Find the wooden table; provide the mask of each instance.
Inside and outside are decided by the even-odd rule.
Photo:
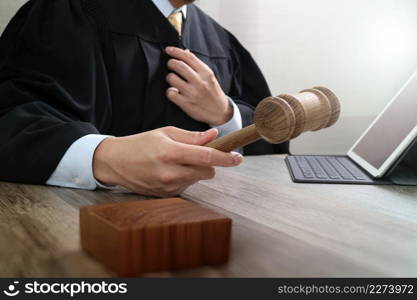
[[[191,188],[182,196],[230,216],[234,221],[231,260],[229,264],[218,267],[208,267],[171,273],[149,274],[145,276],[172,277],[271,277],[376,276],[417,276],[417,188],[407,187],[292,184],[282,156],[266,156],[247,159],[243,166],[233,169],[220,169],[215,180],[199,183]],[[113,275],[81,251],[79,243],[79,229],[78,210],[80,206],[98,203],[139,200],[144,198],[136,195],[102,191],[94,192],[48,187],[0,183],[0,276],[65,277],[105,277]]]

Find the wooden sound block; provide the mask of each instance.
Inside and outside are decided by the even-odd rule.
[[[208,265],[215,265],[227,263],[229,256],[231,233],[231,219],[192,202],[177,198],[170,199],[148,200],[81,207],[80,212],[80,223],[81,245],[86,252],[109,268],[120,276],[127,277],[139,276],[143,273],[173,270]]]

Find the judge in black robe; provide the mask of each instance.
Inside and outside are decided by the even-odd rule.
[[[0,180],[28,183],[44,184],[54,171],[68,148],[78,139],[89,134],[104,134],[116,136],[126,136],[166,126],[173,126],[192,131],[206,131],[209,126],[192,119],[166,97],[168,85],[166,81],[168,57],[164,50],[168,45],[188,49],[212,69],[222,89],[239,107],[244,126],[252,123],[254,109],[260,100],[270,95],[270,91],[261,72],[249,53],[243,48],[236,38],[194,5],[189,5],[181,39],[176,31],[150,0],[32,0],[23,6],[7,27],[0,40]],[[244,148],[245,155],[252,155],[288,152],[288,143],[280,145],[269,145],[263,141]]]

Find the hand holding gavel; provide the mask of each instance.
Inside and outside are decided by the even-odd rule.
[[[262,138],[268,142],[274,144],[278,144],[296,138],[302,133],[308,131],[316,131],[321,129],[330,127],[336,123],[340,115],[340,103],[338,97],[330,90],[324,87],[316,87],[312,89],[305,90],[295,95],[284,94],[276,97],[269,97],[260,102],[255,111],[254,124],[235,132],[220,138],[206,145],[208,147],[227,152],[246,146]]]

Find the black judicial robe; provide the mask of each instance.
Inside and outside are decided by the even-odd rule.
[[[189,49],[212,69],[225,93],[238,103],[245,127],[252,122],[254,109],[259,101],[271,94],[260,70],[250,55],[240,44],[236,38],[194,5],[189,5],[182,39],[150,0],[30,0],[14,17],[0,39],[0,180],[29,183],[44,184],[53,172],[68,148],[75,141],[86,134],[103,134],[122,136],[134,134],[166,126],[174,126],[189,130],[207,130],[209,125],[194,121],[166,98],[165,92],[168,87],[165,79],[168,72],[166,65],[168,58],[164,52],[166,46],[176,46]],[[262,141],[244,149],[246,155],[288,152],[288,144],[272,146]]]

